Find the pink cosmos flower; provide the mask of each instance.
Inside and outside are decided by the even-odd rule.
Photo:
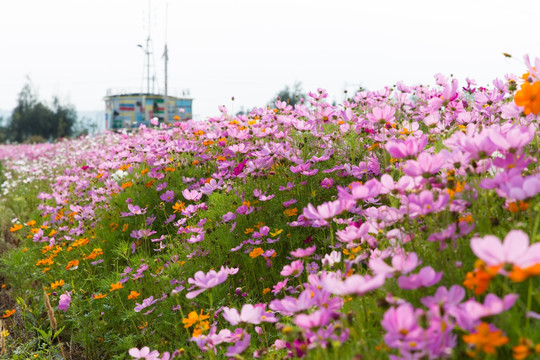
[[[428,140],[427,136],[424,135],[419,138],[409,137],[404,140],[390,140],[386,143],[385,148],[390,154],[393,158],[400,159],[409,157],[413,156],[417,154],[424,149],[426,145]]]
[[[471,299],[462,304],[462,309],[466,311],[474,320],[478,319],[499,314],[511,308],[515,303],[519,295],[515,294],[509,294],[505,295],[502,299],[491,293],[485,296],[484,305]]]
[[[254,306],[250,304],[244,304],[240,313],[235,308],[223,307],[223,311],[222,315],[231,325],[235,326],[241,323],[260,324],[262,315],[265,314],[264,307],[260,306]]]
[[[376,179],[371,179],[364,184],[358,183],[360,182],[355,182],[350,185],[351,191],[347,188],[343,188],[338,186],[338,194],[340,198],[344,199],[351,198],[354,200],[365,200],[377,197],[381,191],[381,186],[380,182]]]
[[[233,170],[233,174],[234,176],[238,176],[241,173],[245,166],[247,162],[247,159],[244,159],[244,160],[236,165]]]
[[[284,207],[288,208],[291,205],[297,202],[297,200],[293,198],[291,198],[291,199],[282,203]]]
[[[341,280],[341,275],[334,273],[329,273],[326,277],[321,280],[322,288],[329,292],[336,295],[348,295],[353,294],[360,295],[380,287],[385,283],[385,275],[377,275],[373,277],[354,274],[348,277],[344,280]]]
[[[440,281],[442,277],[443,273],[441,272],[436,273],[430,265],[421,269],[418,274],[412,274],[408,276],[400,276],[398,279],[398,285],[403,289],[407,290],[411,290],[416,289],[422,287],[428,287],[433,285]]]
[[[157,360],[160,354],[157,350],[150,352],[150,348],[146,346],[140,349],[136,348],[131,348],[129,351],[129,355],[130,355],[135,359],[139,360],[143,359],[148,360]]]
[[[369,268],[377,275],[383,275],[387,277],[391,277],[393,273],[397,273],[406,274],[414,270],[420,263],[416,253],[413,252],[406,254],[403,249],[397,249],[392,257],[391,264],[392,262],[392,266],[387,264],[382,257],[371,258],[369,262]]]
[[[381,191],[380,189],[381,194],[385,194],[392,193],[392,194],[403,193],[407,190],[412,190],[414,183],[413,179],[409,176],[403,176],[396,182],[394,182],[391,176],[387,174],[383,174],[380,179],[381,187]]]
[[[370,231],[370,226],[367,222],[359,226],[350,225],[343,230],[340,230],[336,232],[337,237],[339,241],[346,243],[352,242],[355,240],[360,239],[368,234],[369,229]]]
[[[424,341],[423,330],[418,323],[417,318],[417,313],[412,305],[408,303],[404,303],[396,308],[393,307],[386,311],[381,322],[382,327],[386,330],[386,332],[384,339],[388,347],[411,350],[416,350],[417,348],[421,348]],[[414,347],[410,348],[413,343]]]
[[[287,278],[283,281],[279,282],[275,285],[273,286],[272,293],[275,295],[277,295],[286,285],[288,281],[288,278]]]
[[[217,354],[216,346],[220,344],[225,342],[229,343],[237,341],[238,337],[232,332],[228,329],[222,329],[218,334],[216,326],[212,326],[209,333],[206,335],[201,335],[197,337],[190,338],[190,340],[196,343],[203,352],[207,352],[209,350],[213,350]]]
[[[197,201],[201,199],[202,195],[203,194],[196,190],[192,190],[184,189],[182,192],[182,194],[186,200]]]
[[[338,215],[342,212],[349,209],[354,206],[354,202],[349,199],[339,199],[337,200],[323,203],[315,208],[312,204],[308,204],[306,208],[304,208],[303,215],[305,218],[311,220],[315,222],[319,225],[324,225],[328,224],[326,220]]]
[[[329,254],[325,254],[325,255],[321,262],[323,266],[326,266],[331,267],[335,264],[340,263],[341,259],[341,252],[333,251]]]
[[[228,274],[225,269],[222,269],[218,272],[211,270],[205,274],[202,270],[195,273],[194,277],[188,279],[188,283],[192,284],[197,287],[200,287],[197,290],[188,292],[185,298],[192,299],[197,296],[201,293],[208,289],[212,288],[226,281]]]
[[[228,347],[225,356],[231,357],[235,357],[243,352],[249,347],[251,336],[249,333],[242,329],[236,329],[235,336],[238,340],[234,344],[233,346]]]
[[[318,328],[327,325],[334,316],[335,318],[335,313],[324,308],[317,310],[310,314],[309,315],[305,314],[300,314],[295,317],[294,322],[296,325],[304,329]]]
[[[375,107],[372,109],[372,113],[365,114],[367,115],[366,116],[370,122],[375,123],[384,124],[387,122],[393,122],[394,118],[395,110],[394,108],[388,105],[385,105],[381,107]]]
[[[536,132],[535,128],[531,125],[527,126],[515,125],[507,122],[504,127],[492,126],[490,129],[489,136],[493,143],[497,145],[500,150],[515,152],[519,151],[533,140]]]
[[[171,203],[174,201],[174,197],[175,197],[174,191],[170,190],[168,190],[160,196],[160,199],[163,201]]]
[[[437,154],[432,155],[425,152],[421,153],[416,160],[408,160],[403,166],[403,171],[406,175],[413,176],[426,176],[438,173],[442,169],[445,164],[446,160],[450,157],[450,153],[447,151],[442,151]]]
[[[488,235],[481,238],[476,237],[471,240],[470,245],[473,252],[476,256],[484,261],[488,265],[493,266],[510,264],[525,268],[532,266],[540,262],[540,242],[529,246],[529,238],[527,234],[520,230],[511,230],[506,236],[503,243],[500,239],[492,235]]]
[[[497,189],[498,194],[512,200],[525,200],[531,198],[540,193],[540,176],[537,174],[524,177],[519,174],[514,175],[506,181],[499,184],[499,189]]]
[[[311,255],[315,252],[316,248],[316,244],[312,246],[305,249],[300,248],[294,251],[291,251],[290,254],[298,258],[307,257]]]
[[[302,272],[304,268],[303,265],[303,261],[301,260],[295,260],[297,261],[293,261],[290,265],[285,265],[280,273],[283,276],[288,276],[292,275],[295,277],[299,277]]]
[[[321,187],[328,189],[332,188],[334,182],[333,178],[325,178],[320,182]]]
[[[128,209],[132,215],[141,215],[146,213],[147,209],[147,208],[142,209],[137,205],[128,204]]]
[[[421,299],[422,304],[427,307],[431,307],[435,305],[443,305],[446,312],[451,307],[459,305],[464,298],[466,294],[464,288],[458,285],[453,285],[449,290],[445,287],[442,286],[438,288],[434,295],[435,296],[428,296]]]
[[[143,300],[142,304],[136,303],[136,307],[134,309],[135,312],[139,312],[144,309],[152,305],[158,301],[158,299],[154,299],[153,296],[151,296]]]
[[[236,214],[232,212],[229,211],[229,212],[223,215],[222,218],[223,222],[228,222],[233,220],[236,219]]]
[[[300,293],[300,295],[296,298],[289,296],[285,296],[282,300],[276,299],[272,300],[269,305],[270,309],[278,312],[284,315],[291,315],[297,312],[306,310],[315,305],[315,300],[310,289],[306,289]]]
[[[457,91],[458,87],[458,79],[453,79],[451,84],[444,84],[443,92],[440,96],[434,97],[429,100],[427,110],[432,111],[438,110],[442,106],[443,106],[449,102],[455,100],[459,95]],[[442,82],[439,84],[442,85]]]
[[[447,204],[449,200],[449,197],[447,193],[439,193],[437,200],[434,200],[434,195],[431,191],[427,190],[423,190],[420,194],[411,194],[406,197],[402,197],[402,201],[408,202],[409,214],[413,218],[421,215],[425,215],[429,213],[436,212],[444,208]]]

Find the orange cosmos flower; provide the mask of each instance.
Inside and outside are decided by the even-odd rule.
[[[283,213],[287,216],[291,217],[292,216],[296,216],[298,214],[298,210],[295,206],[295,208],[283,210],[285,211]]]
[[[464,286],[469,289],[474,291],[475,295],[479,295],[486,291],[492,278],[496,276],[501,266],[488,266],[481,260],[477,260],[475,263],[475,272],[467,272],[466,278],[463,283]]]
[[[204,315],[203,313],[203,309],[202,308],[199,315],[196,311],[189,312],[188,317],[183,319],[182,321],[185,325],[184,324],[184,328],[188,328],[194,325],[195,323],[203,321],[209,318],[209,314]]]
[[[128,300],[135,299],[140,296],[140,293],[139,293],[135,291],[131,291],[129,295],[128,296]]]
[[[540,112],[540,82],[535,82],[532,84],[526,82],[521,85],[521,89],[517,92],[516,92],[514,100],[517,106],[524,106],[524,111],[525,115],[532,113],[536,115]]]
[[[88,260],[93,260],[98,256],[103,254],[103,252],[101,248],[97,248],[93,249],[92,253],[85,258]]]
[[[10,228],[10,232],[15,232],[21,229],[22,229],[23,225],[21,224],[16,224],[11,227]]]
[[[509,339],[503,335],[501,330],[491,330],[489,324],[483,322],[478,326],[476,328],[478,332],[462,336],[463,340],[467,343],[475,346],[475,350],[472,354],[476,355],[476,352],[483,352],[489,354],[496,355],[496,347],[504,345],[508,343]]]
[[[172,207],[174,211],[172,212],[175,213],[184,210],[185,206],[185,203],[183,202],[176,202]]]
[[[532,276],[536,276],[540,275],[540,263],[531,266],[524,269],[514,265],[512,271],[510,272],[508,277],[513,281],[516,282],[520,282],[524,281],[530,277]]]
[[[57,288],[58,287],[65,285],[65,283],[63,279],[61,279],[61,280],[53,282],[51,285],[51,289],[53,289],[53,290]]]
[[[534,345],[531,340],[524,338],[520,338],[519,341],[519,345],[515,346],[512,348],[513,352],[513,358],[516,360],[522,360],[533,354],[534,349]]]
[[[109,290],[110,292],[123,288],[123,285],[120,283],[118,282],[114,284],[111,284],[111,289]]]
[[[106,297],[108,295],[104,294],[98,293],[100,294],[94,294],[92,295],[92,299],[101,299]]]
[[[28,222],[25,224],[28,226],[33,226],[37,223],[36,222],[35,220],[32,220]]]
[[[79,260],[78,259],[74,259],[76,260],[69,261],[65,268],[67,270],[71,270],[69,269],[76,270],[79,264]]]
[[[124,189],[128,188],[129,187],[133,186],[133,185],[132,181],[128,181],[128,182],[123,183],[121,187]]]
[[[264,252],[265,251],[261,248],[260,247],[253,249],[249,254],[249,255],[251,258],[255,258],[263,254]]]
[[[516,202],[512,202],[508,203],[508,207],[507,208],[510,212],[515,213],[519,212],[520,211],[524,211],[528,210],[529,206],[529,204],[520,200],[521,201]]]
[[[14,309],[10,310],[6,310],[4,314],[3,313],[2,318],[8,318],[14,314],[15,314],[16,310]]]
[[[198,337],[202,335],[202,334],[210,329],[209,322],[210,321],[201,321],[203,322],[199,322],[195,327],[193,332],[192,337]]]

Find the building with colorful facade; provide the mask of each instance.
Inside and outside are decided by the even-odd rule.
[[[105,129],[138,128],[142,123],[150,127],[150,120],[155,117],[159,118],[160,123],[166,121],[165,110],[169,112],[167,118],[170,123],[174,122],[175,115],[179,117],[181,121],[191,119],[193,115],[192,108],[192,98],[181,98],[173,96],[167,96],[168,106],[165,106],[165,96],[156,94],[146,93],[135,93],[113,94],[109,91],[106,97],[104,98],[106,107],[105,118]]]

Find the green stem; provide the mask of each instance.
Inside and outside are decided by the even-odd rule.
[[[527,299],[527,303],[526,314],[530,311],[531,307],[532,297],[533,288],[532,283],[532,278],[529,278],[529,282]],[[528,334],[529,326],[530,319],[529,316],[526,316],[526,321],[525,334]]]
[[[212,291],[211,289],[209,292],[208,290],[208,295],[210,306],[210,307],[208,308],[213,309],[213,298],[211,290]]]
[[[332,223],[330,221],[329,225],[330,233],[331,247],[334,248],[335,239],[335,235],[333,229]]]

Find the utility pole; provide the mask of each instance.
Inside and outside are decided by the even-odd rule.
[[[168,91],[168,76],[167,71],[168,63],[168,59],[167,36],[167,31],[168,7],[168,3],[166,3],[166,7],[165,28],[165,45],[164,52],[163,56],[165,65],[164,68],[164,123],[167,124],[169,123],[169,114]]]
[[[168,76],[167,72],[168,58],[168,51],[167,44],[165,44],[165,48],[164,53],[163,55],[165,64],[164,71],[165,72],[164,77],[165,75],[164,84],[164,121],[167,125],[169,120],[168,117],[169,113],[168,108],[169,110],[168,97]]]
[[[140,44],[136,45],[141,48],[145,54],[146,58],[146,71],[147,89],[146,93],[150,95],[150,82],[151,78],[150,73],[150,57],[151,53],[150,49],[151,37],[151,19],[150,10],[151,12],[150,4],[150,0],[149,0],[148,5],[148,35],[146,41],[146,46],[144,47]]]

